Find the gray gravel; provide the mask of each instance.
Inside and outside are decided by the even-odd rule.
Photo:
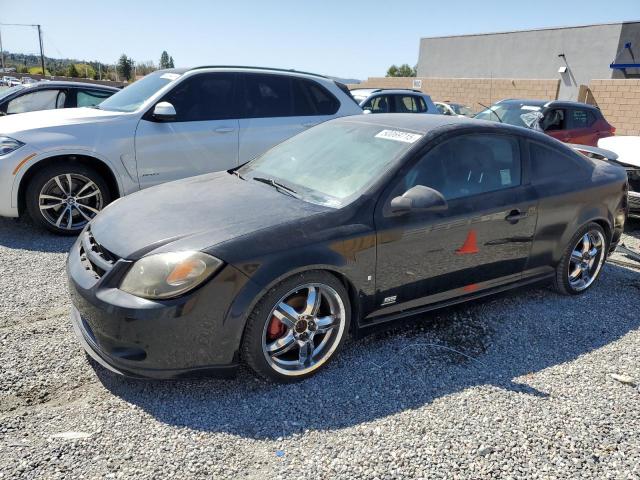
[[[640,478],[640,271],[609,263],[596,287],[580,298],[564,298],[543,287],[529,288],[433,314],[422,322],[349,342],[337,361],[313,379],[290,386],[265,384],[244,371],[235,379],[162,382],[134,381],[120,378],[89,362],[74,338],[67,317],[68,306],[63,263],[72,240],[47,235],[22,222],[0,219],[0,478],[381,478]],[[640,249],[640,225],[623,239],[627,245]],[[629,261],[617,253],[615,259]]]

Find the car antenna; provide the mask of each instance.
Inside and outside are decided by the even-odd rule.
[[[485,108],[491,111],[498,119],[500,123],[504,123],[500,116],[498,115],[496,111],[489,107],[479,102],[476,102]]]

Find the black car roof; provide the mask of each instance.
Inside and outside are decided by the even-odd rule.
[[[426,135],[437,130],[441,131],[448,130],[467,130],[471,132],[476,131],[511,134],[525,137],[564,151],[573,152],[573,150],[561,142],[541,132],[526,128],[497,122],[464,117],[454,117],[445,115],[402,113],[385,113],[381,114],[366,114],[343,117],[329,121],[336,122],[350,122],[366,124],[389,128],[395,128],[409,130]]]

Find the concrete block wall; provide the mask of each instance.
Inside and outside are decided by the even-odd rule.
[[[595,79],[590,82],[587,89],[580,89],[584,96],[579,99],[598,106],[609,123],[616,127],[616,135],[640,135],[640,79]]]
[[[430,95],[434,101],[446,101],[457,102],[466,104],[476,111],[483,109],[482,104],[489,105],[501,99],[510,98],[544,99],[553,100],[557,98],[560,80],[554,79],[533,79],[469,78],[385,77],[371,77],[366,81],[357,85],[350,85],[349,88],[413,88],[413,80],[422,80],[421,90]]]

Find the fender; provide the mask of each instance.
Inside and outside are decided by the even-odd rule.
[[[91,157],[105,164],[113,174],[116,180],[120,196],[126,195],[135,191],[139,190],[139,185],[130,176],[124,166],[119,168],[108,158],[94,150],[77,148],[73,149],[62,149],[48,150],[45,152],[39,152],[21,167],[14,177],[11,199],[11,203],[12,207],[16,208],[18,204],[18,195],[22,181],[28,171],[41,162],[52,157],[77,155]],[[125,169],[126,176],[122,174]]]
[[[226,314],[224,324],[233,325],[234,336],[233,343],[239,346],[243,335],[245,326],[249,316],[257,304],[269,290],[285,279],[297,274],[308,271],[321,270],[327,271],[335,274],[340,278],[345,278],[354,288],[358,289],[353,280],[346,275],[343,269],[335,265],[329,264],[314,264],[294,267],[271,278],[270,282],[266,284],[259,284],[249,279],[237,296]],[[353,298],[350,297],[352,313],[352,328],[357,328],[357,316],[361,309],[359,302],[354,304]],[[361,295],[357,295],[359,300]]]
[[[559,263],[571,239],[576,232],[585,225],[592,222],[601,223],[605,223],[608,227],[607,235],[608,235],[607,241],[611,242],[612,238],[614,221],[613,216],[607,207],[604,204],[596,206],[590,206],[582,209],[575,218],[573,222],[568,224],[559,241],[556,245],[553,256],[553,260],[555,264]]]

